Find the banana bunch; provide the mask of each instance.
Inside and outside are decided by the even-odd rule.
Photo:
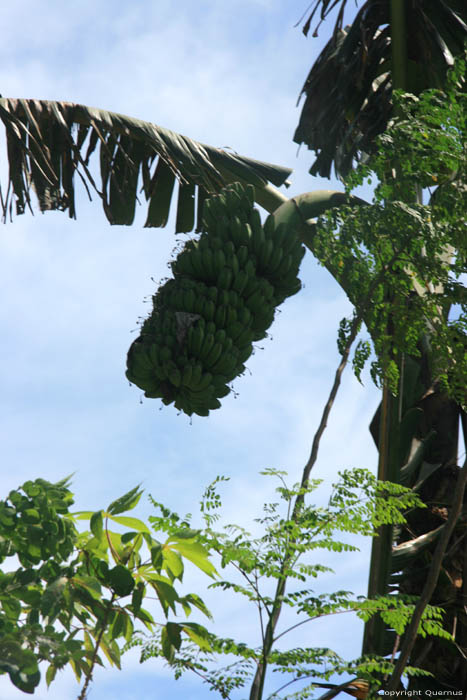
[[[264,338],[274,319],[275,309],[285,298],[298,292],[301,286],[297,274],[305,249],[296,236],[287,232],[283,224],[276,228],[272,216],[262,225],[259,213],[254,207],[254,188],[236,183],[205,201],[203,216],[204,231],[197,240],[189,240],[172,264],[173,278],[164,283],[153,297],[153,311],[143,324],[140,335],[129,348],[126,377],[145,391],[145,397],[161,399],[167,405],[174,402],[176,408],[188,414],[208,415],[210,410],[220,407],[220,400],[230,392],[229,383],[246,369],[244,364],[253,351],[253,342]]]

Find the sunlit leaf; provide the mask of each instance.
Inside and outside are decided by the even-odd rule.
[[[48,688],[52,682],[55,678],[57,671],[58,670],[56,666],[52,664],[50,664],[46,672],[46,683]]]
[[[139,532],[145,532],[150,534],[150,530],[143,521],[139,520],[139,519],[127,516],[120,516],[110,515],[109,518],[111,520],[127,527],[131,527]]]
[[[211,577],[214,578],[217,572],[214,566],[208,559],[209,553],[199,542],[195,542],[181,541],[170,537],[167,542],[170,546],[181,554],[185,558],[192,562],[198,568]]]
[[[163,567],[169,573],[171,577],[176,578],[182,579],[184,569],[183,564],[181,557],[167,546],[162,548],[162,552],[164,563]]]
[[[107,643],[107,640],[101,639],[100,647],[104,653],[108,660],[111,665],[115,665],[119,669],[121,669],[120,656],[120,652],[117,644]]]
[[[98,511],[93,513],[90,519],[90,526],[91,530],[95,537],[99,540],[103,537],[103,516],[102,511]]]
[[[190,638],[193,641],[202,649],[207,651],[211,651],[211,644],[209,640],[209,634],[207,630],[202,626],[196,623],[183,623],[182,626],[183,630]]]
[[[146,610],[141,608],[137,611],[133,611],[136,618],[142,621],[149,630],[153,630],[154,620],[151,614]]]
[[[79,576],[74,576],[72,580],[72,584],[81,588],[95,600],[100,602],[102,594],[101,591],[101,587],[99,583],[95,578],[88,576],[81,575]]]
[[[166,616],[170,608],[174,613],[176,610],[175,603],[179,600],[178,595],[171,582],[155,576],[147,576],[147,579],[152,587],[156,592],[162,607]]]
[[[108,513],[113,516],[114,516],[126,511],[131,510],[137,505],[140,499],[143,492],[138,486],[111,503],[107,508]]]

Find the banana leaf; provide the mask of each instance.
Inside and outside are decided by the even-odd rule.
[[[426,438],[422,439],[413,438],[412,444],[412,448],[407,461],[400,471],[400,483],[406,486],[410,486],[415,490],[421,486],[427,477],[423,471],[424,477],[419,476],[417,482],[417,486],[414,486],[414,482],[417,478],[417,470],[421,464],[420,475],[425,465],[428,465],[434,471],[440,467],[440,464],[430,464],[423,461],[423,457],[427,449],[434,440],[436,436],[435,432],[431,431]]]
[[[408,541],[393,547],[391,557],[391,570],[394,572],[400,571],[410,565],[413,560],[430,545],[436,541],[445,525],[444,523],[434,530]]]
[[[384,131],[392,111],[392,77],[390,0],[367,0],[356,15],[351,27],[343,27],[344,10],[347,0],[316,0],[302,31],[307,34],[319,7],[321,22],[336,5],[340,5],[333,34],[311,69],[301,92],[305,99],[294,139],[297,144],[305,144],[318,155],[310,170],[311,174],[330,177],[332,165],[339,176],[349,172],[355,162],[371,151],[376,136]],[[429,2],[405,0],[407,34],[410,38],[407,48],[407,90],[415,94],[429,88],[441,88],[447,71],[456,56],[463,54],[467,33],[467,5],[464,0],[433,0]]]
[[[103,110],[73,103],[22,99],[0,98],[0,117],[5,127],[9,168],[8,180],[0,192],[4,220],[32,208],[32,191],[34,191],[41,211],[54,210],[68,211],[70,218],[76,218],[75,175],[79,177],[90,196],[93,191],[100,197],[106,217],[111,224],[132,225],[140,191],[148,203],[146,227],[162,227],[166,225],[177,185],[179,194],[175,203],[177,232],[191,231],[201,220],[203,201],[209,193],[216,192],[227,183],[237,181],[255,186],[260,205],[271,183],[277,186],[284,184],[292,171],[288,168],[258,161],[201,143],[152,123]],[[100,184],[91,163],[94,152],[98,152]]]

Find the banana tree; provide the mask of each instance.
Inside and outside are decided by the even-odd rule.
[[[397,88],[414,94],[444,85],[447,69],[464,50],[467,33],[467,11],[464,3],[455,0],[434,2],[369,0],[362,6],[350,27],[342,27],[346,0],[316,0],[302,30],[307,34],[320,9],[319,23],[338,5],[339,10],[332,37],[313,66],[303,88],[306,99],[295,135],[295,142],[305,144],[317,154],[310,173],[329,176],[333,164],[337,174],[344,176],[350,172],[355,162],[367,158],[375,150],[375,140],[393,116],[392,89]],[[392,398],[386,386],[382,403],[371,425],[371,431],[380,452],[379,476],[410,485],[421,493],[429,508],[430,517],[420,513],[414,514],[409,529],[399,534],[385,528],[373,547],[369,587],[370,596],[392,590],[420,596],[436,543],[452,509],[457,475],[458,428],[461,405],[444,394],[430,363],[430,338],[429,334],[419,339],[419,357],[403,355],[399,359],[400,386],[398,400]],[[461,604],[466,595],[465,528],[459,525],[443,564],[433,601],[446,603],[446,617],[455,635],[458,653],[452,654],[443,643],[419,640],[413,652],[414,662],[433,672],[440,689],[465,688],[467,684],[467,627]],[[372,620],[366,627],[363,651],[396,654],[399,642],[380,621]],[[413,200],[420,193],[412,186],[402,189],[402,177],[397,199]],[[423,680],[413,678],[410,688],[424,689]],[[417,294],[424,294],[423,285],[414,285]],[[391,553],[393,537],[398,544]],[[455,251],[446,250],[447,258]]]
[[[260,162],[202,144],[158,126],[121,115],[70,103],[2,98],[0,102],[0,114],[6,130],[9,171],[8,184],[2,195],[3,217],[7,220],[33,206],[34,192],[41,210],[63,210],[76,217],[75,184],[78,177],[88,192],[97,194],[109,223],[129,225],[133,222],[138,195],[138,182],[142,180],[142,193],[148,204],[146,226],[166,226],[175,190],[176,232],[201,231],[209,209],[208,201],[227,184],[235,182],[253,186],[252,198],[274,216],[274,220],[296,230],[304,243],[325,265],[355,303],[355,270],[322,251],[314,219],[327,211],[346,205],[362,205],[361,201],[342,192],[320,191],[289,199],[276,188],[286,182],[291,169]],[[342,29],[342,12],[346,3],[342,0],[338,23],[334,35],[310,74],[304,89],[307,98],[295,139],[318,151],[318,159],[311,171],[329,175],[332,162],[341,175],[349,172],[354,161],[371,151],[375,136],[382,132],[391,114],[391,29],[390,2],[372,0],[363,5],[350,31]],[[400,69],[409,68],[397,84],[417,92],[428,86],[443,84],[446,68],[460,51],[466,32],[466,12],[461,2],[433,3],[434,11],[415,1],[407,4],[412,29],[417,31],[417,43],[410,46],[417,53],[401,63]],[[432,420],[411,443],[411,457],[416,452],[419,442],[427,446],[433,424],[443,424]],[[413,361],[427,396],[433,380],[422,373],[418,360]],[[457,403],[443,440],[453,446],[452,430]],[[322,2],[322,18],[339,2]],[[385,580],[372,589],[372,594],[385,591],[389,581]],[[340,87],[338,92],[329,92],[329,85],[335,84],[336,66]],[[251,695],[257,698],[263,670],[258,668],[258,682]],[[381,434],[388,436],[389,422],[382,421]],[[274,617],[268,631],[272,634],[277,621]],[[94,165],[92,157],[97,151],[99,168]],[[411,396],[406,401],[408,411],[415,399]],[[364,308],[361,318],[368,320]],[[424,461],[432,465],[425,453]],[[426,413],[427,401],[421,408]],[[397,421],[393,430],[399,430]]]
[[[315,21],[315,36],[322,21],[338,6],[339,10],[332,36],[313,65],[301,91],[305,98],[294,141],[316,152],[316,158],[310,170],[310,174],[330,177],[333,165],[337,175],[344,176],[364,154],[370,152],[377,136],[383,131],[392,115],[392,87],[416,94],[428,88],[443,88],[447,70],[452,66],[455,56],[463,55],[467,32],[467,12],[463,0],[436,0],[430,3],[417,0],[368,0],[363,3],[350,26],[343,26],[347,0],[314,0],[312,10],[303,27],[306,36]],[[320,20],[315,20],[319,9]]]

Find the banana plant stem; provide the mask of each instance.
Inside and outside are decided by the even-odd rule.
[[[464,496],[467,480],[467,459],[459,473],[455,491],[455,498],[450,510],[448,519],[439,538],[424,587],[416,606],[411,620],[405,634],[400,654],[392,674],[385,688],[385,692],[394,691],[398,688],[400,678],[408,661],[417,637],[419,624],[424,611],[430,600],[436,587],[448,543],[462,510]]]
[[[392,81],[393,89],[407,90],[407,46],[406,5],[406,0],[391,0],[390,13],[391,11],[391,43],[392,65]]]

